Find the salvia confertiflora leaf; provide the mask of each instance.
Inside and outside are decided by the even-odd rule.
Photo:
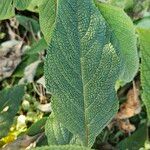
[[[117,38],[108,25],[101,13],[94,4],[92,0],[60,0],[57,4],[57,9],[55,21],[51,38],[45,62],[45,75],[47,88],[52,94],[52,106],[55,116],[59,122],[82,141],[83,145],[91,147],[93,144],[96,137],[114,116],[118,109],[118,103],[114,86],[116,81],[119,77],[122,63],[121,61],[120,48]]]

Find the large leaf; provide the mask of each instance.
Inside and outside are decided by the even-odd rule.
[[[13,122],[13,118],[14,118],[18,110],[24,94],[24,87],[22,86],[17,86],[7,89],[2,90],[4,91],[0,91],[0,138],[1,138],[7,135],[8,132]]]
[[[20,10],[23,10],[27,8],[31,2],[33,0],[13,0],[13,2],[16,8]]]
[[[134,131],[136,132],[134,133],[120,142],[117,146],[119,149],[120,150],[127,150],[125,149],[132,150],[137,150],[144,146],[144,144],[147,138],[147,128],[146,124],[142,124],[137,130],[138,131]]]
[[[0,0],[0,20],[8,19],[12,17],[13,15],[14,17],[14,8],[12,4],[12,0]]]
[[[149,120],[150,122],[150,27],[148,30],[148,28],[146,29],[142,28],[138,28],[139,37],[140,41],[141,51],[141,82],[143,91],[142,95],[142,99],[144,102],[146,107]]]
[[[55,20],[56,14],[56,0],[43,0],[43,2],[39,7],[39,17],[41,29],[44,35],[44,37],[48,43],[49,43],[51,36],[51,35],[53,28]]]
[[[137,43],[137,39],[135,33],[135,28],[131,20],[125,13],[122,9],[106,4],[102,3],[96,2],[96,4],[98,7],[103,16],[106,20],[114,32],[119,42],[121,50],[122,57],[124,61],[125,65],[125,66],[124,70],[122,67],[122,71],[123,71],[120,77],[120,81],[121,80],[125,83],[129,82],[133,79],[137,72],[139,67],[139,62],[136,43]]]
[[[45,132],[48,140],[48,144],[51,145],[62,145],[69,144],[71,140],[73,135],[64,127],[63,127],[61,123],[58,122],[53,114],[52,114],[47,121],[45,128]]]
[[[57,16],[53,33],[49,47],[47,51],[47,55],[45,63],[45,73],[47,88],[53,95],[52,101],[52,105],[55,116],[67,129],[80,138],[84,145],[92,146],[96,137],[114,116],[118,109],[118,104],[114,87],[115,83],[119,76],[120,68],[120,57],[118,48],[119,48],[118,44],[114,35],[110,30],[102,16],[91,0],[71,0],[67,2],[65,0],[61,0],[58,4]]]
[[[71,145],[67,145],[65,146],[47,146],[39,147],[38,149],[38,147],[32,150],[91,150],[89,148],[78,146]]]

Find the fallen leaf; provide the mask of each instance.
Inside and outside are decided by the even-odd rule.
[[[24,71],[24,75],[23,78],[20,79],[19,84],[30,83],[32,83],[34,81],[34,77],[36,73],[37,68],[39,64],[41,61],[39,60],[37,61],[36,61],[27,66]]]
[[[51,104],[52,103],[48,103],[46,104],[40,104],[36,107],[41,111],[44,112],[48,113],[46,112],[51,112],[52,111]]]
[[[40,84],[45,88],[46,88],[45,81],[45,79],[43,75],[41,78],[37,80],[37,83]]]
[[[118,119],[126,119],[134,116],[140,113],[141,111],[141,106],[140,101],[138,97],[139,96],[139,92],[134,83],[133,84],[133,89],[130,89],[128,92],[127,97],[127,101],[120,106],[120,109],[116,117]]]
[[[117,125],[119,129],[126,133],[130,133],[134,131],[136,130],[134,129],[136,129],[134,125],[130,123],[129,118],[130,118],[140,113],[141,111],[141,106],[140,101],[138,95],[139,97],[139,91],[136,87],[135,83],[133,81],[133,88],[129,90],[127,94],[127,98],[126,103],[125,101],[122,105],[121,103],[120,109],[116,116],[111,122],[108,126],[109,130],[110,130],[115,126]]]
[[[125,120],[121,119],[123,120],[118,120],[117,122],[119,129],[126,133],[130,133],[134,131],[136,130],[134,129],[136,129],[134,125],[130,123],[129,119],[123,119]]]
[[[8,77],[10,77],[18,65],[21,61],[22,52],[22,48],[21,48],[23,43],[22,41],[12,40],[4,42],[0,45],[0,81]]]
[[[12,143],[8,144],[3,148],[1,149],[4,150],[21,150],[26,148],[32,143],[38,139],[39,136],[40,138],[41,134],[37,134],[39,135],[32,136],[24,135],[18,138],[14,141]]]

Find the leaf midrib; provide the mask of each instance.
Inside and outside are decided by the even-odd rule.
[[[84,120],[85,134],[85,145],[88,146],[89,133],[89,129],[87,125],[87,121],[86,110],[85,104],[86,105],[85,90],[85,86],[83,85],[85,85],[83,77],[83,73],[84,69],[82,63],[84,57],[82,57],[82,53],[81,49],[82,51],[81,46],[81,37],[79,33],[80,33],[79,30],[79,23],[78,25],[79,21],[79,17],[78,16],[80,15],[77,14],[77,27],[79,40],[80,54],[80,68],[81,76],[82,82],[81,80],[82,85],[82,89],[83,99],[83,106],[84,112],[83,110],[84,115],[83,113]]]

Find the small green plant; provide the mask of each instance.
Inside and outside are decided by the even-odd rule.
[[[22,10],[29,9],[27,10],[38,12],[40,25],[33,32],[37,32],[40,27],[44,37],[35,45],[33,47],[32,51],[26,52],[33,55],[42,49],[47,48],[44,69],[44,74],[46,82],[46,88],[52,95],[51,101],[52,107],[52,113],[47,120],[45,127],[45,134],[46,134],[49,146],[35,148],[44,150],[48,149],[71,150],[84,150],[92,148],[96,138],[110,122],[117,112],[119,108],[119,103],[117,99],[117,91],[119,87],[131,82],[137,73],[139,68],[139,59],[137,47],[137,40],[136,29],[141,43],[142,62],[141,69],[141,78],[143,91],[142,98],[146,106],[149,118],[150,114],[149,89],[149,77],[148,73],[149,69],[149,49],[150,47],[148,39],[150,39],[146,34],[150,32],[150,27],[135,27],[132,21],[122,9],[109,4],[100,2],[97,0],[41,0],[40,2],[37,0],[9,0],[11,1],[1,0],[0,7],[0,21],[15,16],[14,9]],[[16,15],[16,18],[25,24],[23,21],[28,18],[23,19],[20,15]],[[35,24],[37,22],[29,20]],[[27,25],[27,30],[30,30]]]

